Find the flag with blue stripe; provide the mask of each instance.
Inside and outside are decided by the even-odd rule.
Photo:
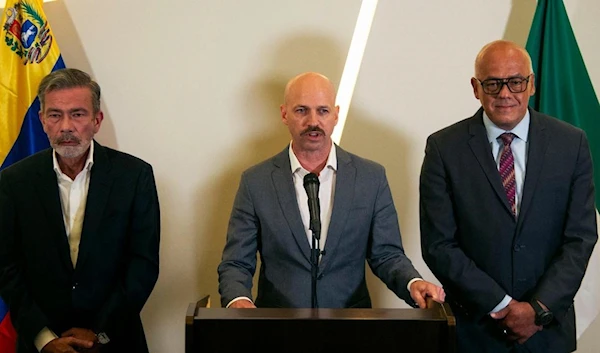
[[[65,67],[56,41],[42,7],[42,0],[7,0],[0,21],[0,171],[23,158],[49,147],[49,143],[38,116],[40,105],[37,96],[37,89],[42,79],[51,72]],[[16,335],[11,323],[9,309],[0,298],[0,352],[11,353],[15,351]]]

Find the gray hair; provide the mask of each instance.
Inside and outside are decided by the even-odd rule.
[[[77,87],[88,87],[91,93],[93,113],[98,113],[100,110],[100,102],[101,90],[98,83],[91,79],[90,75],[80,70],[72,68],[67,68],[54,71],[43,78],[38,89],[38,97],[40,101],[41,111],[45,110],[44,109],[45,98],[46,94],[52,91]]]

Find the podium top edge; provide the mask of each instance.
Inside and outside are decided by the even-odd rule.
[[[275,319],[294,320],[417,320],[440,321],[448,321],[448,317],[444,315],[442,311],[434,309],[383,309],[379,308],[375,309],[321,309],[299,308],[293,309],[271,308],[242,309],[208,308],[197,308],[194,316],[194,320],[267,320]]]

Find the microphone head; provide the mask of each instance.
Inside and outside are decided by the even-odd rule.
[[[316,183],[317,187],[320,183],[318,177],[315,173],[310,173],[304,176],[303,183],[305,188],[310,185],[315,185]]]

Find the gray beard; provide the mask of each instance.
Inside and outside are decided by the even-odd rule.
[[[68,159],[79,157],[86,152],[90,145],[90,142],[86,143],[82,142],[79,146],[52,146],[58,155],[64,158],[70,158]]]

